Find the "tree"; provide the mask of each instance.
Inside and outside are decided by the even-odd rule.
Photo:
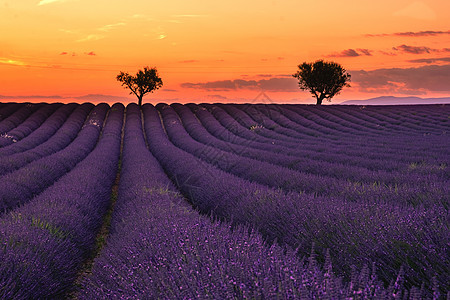
[[[317,98],[317,105],[321,105],[324,98],[331,102],[331,98],[339,93],[344,86],[351,86],[349,84],[351,77],[340,64],[333,62],[326,62],[322,60],[318,60],[313,63],[303,63],[298,66],[299,70],[295,74],[291,75],[299,80],[299,88],[302,90],[307,90]]]
[[[142,99],[144,95],[162,87],[163,83],[161,79],[158,75],[156,68],[144,67],[144,70],[139,70],[135,76],[129,75],[128,73],[120,72],[116,79],[123,84],[122,85],[131,90],[130,94],[135,94],[138,99],[138,105],[141,106],[142,104]]]

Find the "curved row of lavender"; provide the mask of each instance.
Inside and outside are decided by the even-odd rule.
[[[35,130],[27,136],[21,139],[19,139],[14,143],[1,148],[0,149],[0,157],[17,153],[26,151],[33,148],[38,146],[47,140],[67,121],[69,116],[79,105],[74,103],[70,103],[62,106],[58,109],[51,115]],[[88,104],[84,104],[85,107]]]
[[[20,105],[18,110],[15,111],[10,115],[0,121],[0,136],[5,137],[7,137],[7,132],[16,127],[20,124],[25,121],[25,119],[38,109],[42,107],[43,104],[32,104],[28,104]]]
[[[434,205],[430,202],[428,208],[421,205],[415,207],[398,205],[380,197],[379,201],[349,201],[344,197],[318,196],[273,190],[218,171],[208,163],[199,163],[189,154],[174,147],[167,142],[152,143],[158,131],[162,132],[157,111],[152,106],[145,106],[146,127],[150,148],[181,191],[202,211],[239,223],[247,224],[259,229],[268,240],[277,239],[279,243],[297,248],[305,255],[313,242],[323,250],[329,247],[335,268],[344,274],[349,274],[352,264],[361,267],[366,263],[376,262],[381,277],[388,282],[397,274],[399,267],[404,265],[407,279],[410,284],[420,285],[423,280],[430,285],[435,275],[443,288],[448,289],[447,273],[449,269],[448,246],[449,242],[448,229],[448,197]],[[276,166],[264,165],[255,160],[246,166],[251,169],[246,173],[250,176],[267,178],[267,184],[272,180],[282,180],[283,173],[278,173],[278,178],[270,177],[271,172]],[[172,137],[184,130],[177,119],[166,119],[165,110],[171,110],[168,106],[160,105],[166,132]],[[248,171],[242,165],[245,159],[234,159],[221,153],[216,157],[217,165],[229,164],[242,172]],[[186,137],[179,145],[193,149],[197,145]],[[210,147],[199,151],[198,153],[219,153]]]
[[[0,122],[7,118],[13,113],[19,109],[19,108],[25,104],[22,103],[2,103],[0,107]]]
[[[53,104],[44,104],[37,110],[32,114],[23,122],[18,126],[0,136],[0,147],[6,146],[16,142],[22,139],[31,133],[36,129],[58,108],[63,105],[60,103]]]
[[[8,155],[3,156],[0,162],[0,176],[18,169],[31,162],[38,159],[49,155],[63,149],[73,141],[81,129],[94,106],[90,103],[85,105],[81,105],[74,110],[64,123],[60,123],[61,119],[55,119],[60,124],[43,124],[37,131],[39,135],[37,141],[40,144],[37,144],[33,134],[23,140],[17,143],[21,145],[26,144],[22,149],[31,147],[32,148],[22,151],[18,151],[14,153],[7,153]],[[0,149],[0,150],[8,150],[14,145],[11,145]],[[46,133],[51,136],[44,135]],[[53,118],[48,119],[53,120]]]
[[[119,155],[124,106],[116,103],[110,111],[100,139],[94,150],[70,172],[61,178],[39,195],[21,207],[14,210],[0,218],[0,299],[63,299],[74,289],[74,282],[82,265],[92,252],[97,232],[102,224],[103,218],[110,204],[111,189],[116,177]]]
[[[77,133],[77,128],[71,131],[75,138],[71,142],[67,147],[52,154],[41,158],[27,164],[26,155],[25,159],[21,159],[26,153],[15,154],[13,162],[17,162],[24,166],[14,171],[0,177],[0,214],[25,203],[54,183],[59,178],[71,170],[90,153],[97,143],[100,132],[102,128],[105,117],[110,107],[106,104],[100,104],[93,109],[90,114],[88,119],[81,130]]]
[[[205,216],[201,216],[186,203],[157,161],[146,147],[142,129],[140,111],[135,103],[127,106],[122,165],[117,203],[112,217],[110,235],[106,246],[94,263],[92,274],[82,284],[81,299],[103,298],[114,299],[195,299],[205,298],[218,299],[253,298],[302,298],[306,299],[319,298],[344,299],[350,297],[388,299],[403,292],[401,285],[402,277],[386,290],[376,279],[376,275],[365,268],[354,273],[351,283],[346,285],[333,274],[329,255],[322,272],[313,254],[308,261],[300,260],[292,250],[287,253],[279,245],[267,246],[259,234],[244,227],[231,228],[229,223],[212,222]],[[192,162],[181,151],[164,147],[157,149],[162,143],[170,146],[161,130],[155,131],[149,124],[154,120],[146,121],[151,132],[148,136],[152,148],[159,156],[166,150],[174,150],[189,166]],[[421,297],[419,290],[412,290],[414,296]]]

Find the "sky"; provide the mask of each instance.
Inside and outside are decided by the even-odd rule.
[[[298,82],[292,76],[300,63],[323,59],[341,64],[352,76],[351,87],[347,87],[331,101],[337,103],[347,100],[364,99],[387,95],[428,97],[450,97],[450,0],[411,1],[407,0],[318,0],[314,1],[298,0],[167,0],[163,1],[141,0],[0,0],[0,102],[31,100],[50,102],[87,101],[134,102],[135,98],[114,79],[120,71],[134,74],[145,66],[156,67],[164,84],[162,88],[144,97],[144,102],[158,103],[219,102],[254,102],[269,101],[281,103],[315,103],[311,94],[298,88]]]

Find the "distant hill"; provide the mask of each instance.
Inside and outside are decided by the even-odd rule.
[[[450,97],[440,98],[431,98],[409,97],[382,96],[378,97],[364,100],[351,100],[345,101],[338,104],[347,105],[403,105],[424,104],[450,104]]]

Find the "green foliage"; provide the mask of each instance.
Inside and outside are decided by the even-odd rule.
[[[139,70],[134,77],[127,73],[121,72],[117,75],[116,79],[126,88],[130,89],[130,94],[135,94],[138,98],[138,103],[140,107],[142,104],[142,99],[145,94],[150,93],[160,88],[163,84],[162,80],[159,76],[156,68],[144,67],[144,70]]]
[[[326,62],[322,60],[318,60],[313,63],[303,63],[298,66],[299,70],[295,74],[291,75],[299,80],[299,88],[302,90],[307,90],[317,98],[317,105],[321,104],[323,99],[327,99],[329,101],[342,90],[343,87],[350,86],[349,83],[351,76],[340,64],[333,62]]]

